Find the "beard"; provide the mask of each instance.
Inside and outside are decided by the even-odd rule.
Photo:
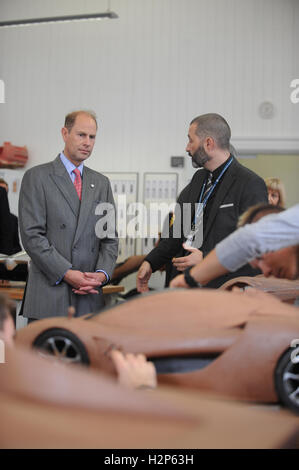
[[[211,160],[211,158],[205,151],[203,146],[199,146],[199,147],[196,152],[192,155],[188,152],[189,155],[192,159],[192,166],[195,168],[202,168],[207,162]]]

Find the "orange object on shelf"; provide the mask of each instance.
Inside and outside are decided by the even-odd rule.
[[[25,166],[28,160],[28,151],[26,146],[22,147],[15,146],[8,142],[4,142],[3,146],[0,147],[0,168],[20,168]]]

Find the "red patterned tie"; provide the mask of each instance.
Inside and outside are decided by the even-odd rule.
[[[73,170],[73,172],[75,175],[74,185],[77,192],[78,196],[81,202],[82,188],[82,182],[80,170],[76,168],[76,169]]]

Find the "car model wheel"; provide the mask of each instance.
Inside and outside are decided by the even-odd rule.
[[[280,400],[283,404],[298,414],[299,414],[299,356],[298,351],[294,350],[294,348],[290,348],[282,355],[278,362],[275,372],[275,384],[277,393]]]
[[[65,329],[59,328],[47,330],[36,338],[32,345],[40,350],[42,355],[53,356],[61,361],[73,364],[82,364],[89,365],[90,362],[86,348],[79,338],[71,332]]]

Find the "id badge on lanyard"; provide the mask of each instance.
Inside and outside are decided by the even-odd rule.
[[[190,247],[195,247],[199,248],[202,246],[203,240],[203,214],[204,204],[202,203],[198,203],[193,224],[192,223],[191,229],[186,239],[185,244]]]

